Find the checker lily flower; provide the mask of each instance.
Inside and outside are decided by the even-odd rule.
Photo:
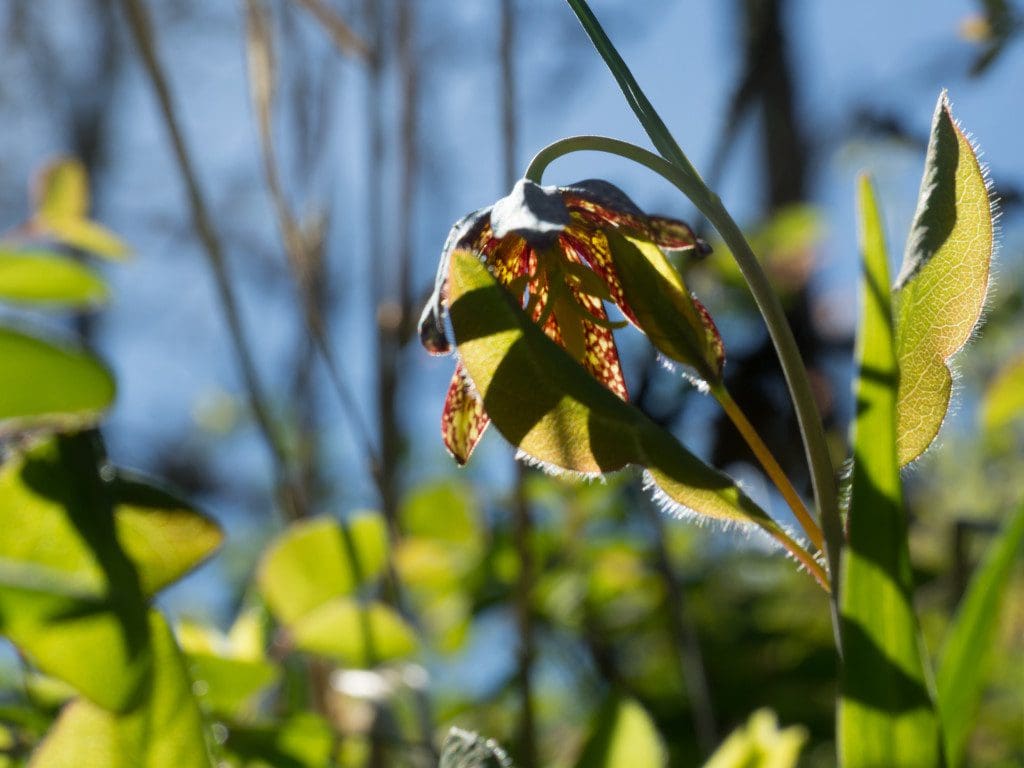
[[[544,187],[522,178],[507,197],[458,221],[450,232],[441,257],[434,291],[420,319],[420,340],[431,354],[449,354],[453,349],[445,328],[450,264],[455,250],[470,251],[486,264],[493,277],[518,299],[527,315],[606,388],[623,400],[629,399],[612,331],[628,323],[610,321],[604,302],[614,303],[628,321],[646,334],[662,354],[693,369],[700,380],[720,383],[724,356],[721,339],[707,311],[687,290],[679,274],[666,257],[664,251],[710,250],[683,221],[645,214],[619,188],[602,180],[587,180],[564,187]],[[442,437],[447,448],[459,464],[465,464],[490,421],[483,404],[460,361],[449,385],[442,416]]]

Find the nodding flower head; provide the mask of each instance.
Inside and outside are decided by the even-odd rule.
[[[495,279],[520,301],[525,312],[596,379],[624,401],[628,396],[612,331],[627,324],[609,320],[604,302],[615,303],[627,320],[649,336],[653,344],[667,357],[692,367],[701,379],[719,381],[724,358],[721,341],[707,311],[687,291],[681,277],[664,255],[664,251],[710,251],[685,222],[644,213],[616,186],[601,180],[584,181],[564,187],[544,187],[523,178],[507,197],[458,221],[451,230],[441,256],[434,292],[420,319],[420,341],[431,354],[448,354],[452,346],[445,328],[451,255],[456,250],[470,251],[484,262]],[[442,417],[442,434],[446,446],[460,465],[466,462],[489,422],[481,400],[459,362],[449,387]]]

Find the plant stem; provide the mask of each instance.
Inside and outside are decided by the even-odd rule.
[[[771,480],[785,500],[814,546],[820,551],[824,546],[822,531],[807,509],[799,495],[773,455],[742,410],[722,383],[711,387],[711,392],[741,435]]]
[[[709,190],[692,166],[680,167],[649,151],[630,143],[602,136],[575,136],[557,141],[541,150],[529,164],[525,177],[539,183],[547,166],[562,155],[578,151],[599,151],[633,160],[660,175],[675,186],[696,205],[721,235],[741,270],[764,320],[779,358],[800,428],[811,476],[815,499],[824,530],[824,544],[833,581],[832,620],[838,621],[839,557],[843,536],[833,469],[821,421],[801,357],[781,304],[761,266],[738,226],[724,207],[717,195]]]

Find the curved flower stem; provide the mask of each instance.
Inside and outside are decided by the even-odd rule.
[[[716,399],[730,420],[740,433],[768,476],[785,500],[814,546],[821,551],[824,547],[822,531],[807,509],[799,495],[773,455],[742,410],[722,383],[710,386],[710,392]]]
[[[630,159],[656,172],[675,186],[703,213],[721,235],[741,270],[764,320],[780,361],[800,428],[812,480],[814,495],[824,530],[824,540],[833,586],[833,611],[838,618],[836,597],[838,593],[839,555],[843,536],[833,469],[821,421],[803,362],[781,304],[761,266],[738,226],[715,193],[710,190],[690,164],[678,165],[634,144],[602,136],[575,136],[557,141],[541,150],[532,160],[525,174],[527,178],[539,183],[547,166],[556,159],[568,153],[580,151],[598,151]]]

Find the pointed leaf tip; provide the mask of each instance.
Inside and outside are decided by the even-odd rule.
[[[945,90],[939,98],[934,115],[919,199],[894,296],[900,378],[898,401],[899,451],[901,467],[918,458],[934,442],[949,407],[952,388],[951,358],[967,343],[980,319],[987,294],[994,243],[992,206],[986,176],[972,145],[953,118]]]

